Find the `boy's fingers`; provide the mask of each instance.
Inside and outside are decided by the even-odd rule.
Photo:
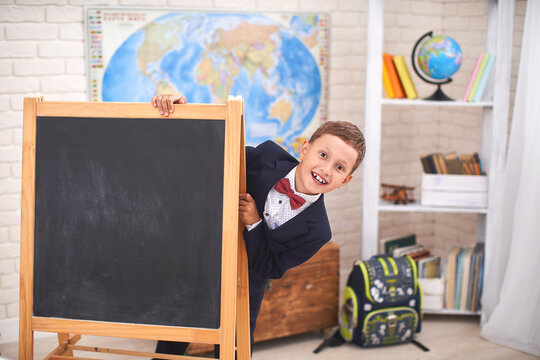
[[[174,112],[174,108],[173,101],[171,97],[167,97],[166,101],[168,109],[169,114]]]
[[[157,102],[156,104],[157,96],[154,96],[151,101],[152,105],[155,107],[157,107]]]

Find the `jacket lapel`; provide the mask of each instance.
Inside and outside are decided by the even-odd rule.
[[[260,218],[263,218],[262,214],[263,212],[267,196],[272,187],[281,179],[293,168],[299,163],[297,162],[282,160],[276,160],[276,161],[266,164],[261,169],[257,178],[257,184],[258,184],[256,193],[252,195],[258,205]]]

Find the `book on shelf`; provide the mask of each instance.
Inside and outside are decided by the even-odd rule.
[[[398,76],[395,66],[393,62],[393,56],[387,53],[383,53],[383,61],[386,66],[390,82],[391,83],[395,99],[396,98],[404,98],[405,94]]]
[[[383,64],[383,87],[387,98],[395,98],[395,96],[390,79],[388,72],[388,70],[385,62],[383,61],[382,66]]]
[[[414,84],[411,77],[403,56],[401,55],[397,55],[393,57],[393,61],[399,77],[402,86],[404,90],[405,94],[408,99],[414,99],[419,98]]]
[[[448,170],[448,174],[454,174],[459,175],[463,174],[462,165],[460,160],[455,151],[453,151],[444,155],[444,159],[447,165]]]
[[[459,309],[459,302],[461,298],[462,283],[463,275],[463,263],[464,257],[463,255],[466,250],[465,248],[460,248],[458,254],[456,258],[456,271],[454,287],[454,296],[453,309]]]
[[[462,272],[461,279],[461,284],[460,297],[458,303],[458,309],[463,311],[467,310],[467,299],[469,290],[470,280],[471,266],[471,262],[473,254],[473,247],[468,247],[463,251],[462,256],[461,268],[458,270]]]
[[[399,257],[403,256],[422,251],[425,251],[424,246],[421,244],[414,244],[416,245],[412,245],[393,249],[392,254],[393,257]]]
[[[478,243],[475,247],[475,256],[473,276],[473,282],[471,285],[472,290],[471,301],[470,307],[471,311],[478,311],[480,308],[480,299],[482,286],[484,257],[484,243]]]
[[[400,248],[413,245],[416,245],[416,234],[408,234],[408,235],[396,237],[381,239],[380,242],[384,250],[384,253],[387,254],[392,255],[394,249]]]
[[[487,54],[483,54],[482,61],[476,75],[470,92],[467,98],[468,103],[473,101],[476,94],[481,77],[482,77],[489,59],[489,55]]]
[[[426,249],[419,249],[419,250],[408,253],[406,255],[410,256],[416,263],[422,259],[430,255],[430,251]]]
[[[436,256],[426,256],[426,257],[419,259],[417,269],[419,279],[420,278],[439,278],[440,274],[440,257]]]
[[[474,69],[467,86],[466,92],[464,96],[463,101],[467,101],[469,95],[480,66],[483,58],[483,54],[479,54],[476,61]]]
[[[489,57],[486,67],[483,73],[481,78],[473,100],[474,102],[478,102],[481,101],[483,95],[491,72],[494,64],[495,58],[496,57],[492,55],[488,55]]]
[[[456,274],[456,263],[457,257],[461,249],[460,247],[454,247],[447,256],[446,260],[445,275],[446,279],[445,298],[444,304],[446,309],[453,309],[454,307],[455,292]]]

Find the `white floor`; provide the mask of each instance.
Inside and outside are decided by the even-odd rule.
[[[322,341],[319,333],[311,333],[255,344],[253,355],[253,360],[299,360],[309,359],[316,360],[375,359],[379,360],[402,359],[472,359],[476,360],[489,359],[537,359],[536,357],[508,348],[493,344],[480,337],[479,317],[425,315],[423,323],[423,330],[416,338],[431,350],[425,353],[412,344],[408,344],[381,348],[365,349],[349,344],[336,348],[328,348],[317,354],[311,353]],[[152,352],[155,346],[155,341],[84,336],[78,344],[83,345]],[[35,359],[42,359],[50,353],[57,345],[56,337],[35,340]],[[17,359],[18,343],[0,344],[0,359]],[[118,356],[77,351],[74,355],[86,358],[113,359],[118,360],[135,359],[134,357]]]

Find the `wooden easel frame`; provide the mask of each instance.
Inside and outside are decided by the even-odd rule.
[[[75,345],[82,335],[90,335],[190,342],[220,345],[220,360],[234,360],[236,347],[239,360],[250,360],[249,301],[247,255],[242,236],[242,227],[238,218],[238,194],[246,192],[243,114],[243,100],[230,98],[225,105],[202,104],[177,105],[169,119],[225,120],[225,137],[222,251],[220,329],[212,329],[91,321],[33,316],[34,227],[35,213],[36,117],[41,116],[111,118],[162,118],[152,104],[132,103],[46,102],[40,98],[24,98],[21,222],[19,346],[19,360],[33,360],[33,331],[58,332],[59,346],[44,359],[74,359],[73,350],[101,352],[171,359],[186,359],[190,357],[80,346]]]

